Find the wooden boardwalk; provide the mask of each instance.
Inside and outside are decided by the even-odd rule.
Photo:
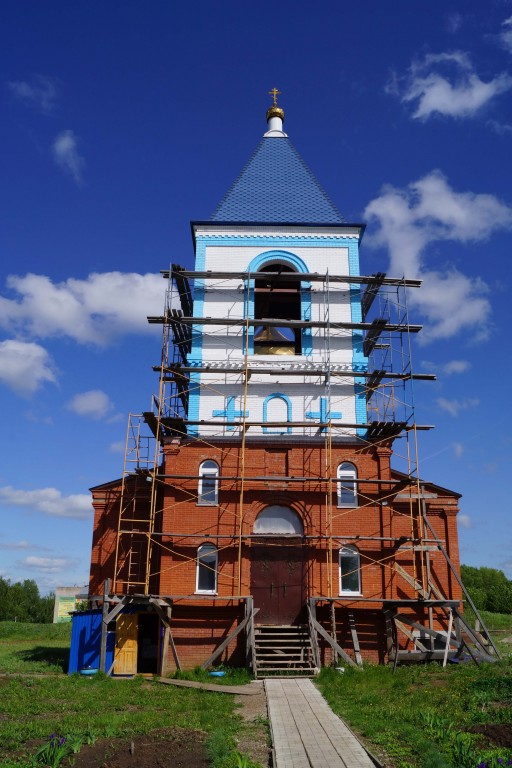
[[[317,689],[309,679],[266,679],[265,684],[273,743],[276,757],[276,768],[374,768],[374,764],[370,759],[364,749],[344,723],[335,715]]]

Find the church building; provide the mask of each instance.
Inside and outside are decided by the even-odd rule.
[[[345,220],[284,132],[284,114],[273,89],[266,131],[250,158],[208,220],[191,222],[195,260],[192,270],[176,264],[162,273],[168,284],[166,303],[148,320],[163,327],[161,362],[154,367],[159,380],[151,411],[129,418],[123,476],[91,488],[95,513],[89,595],[101,632],[101,667],[112,674],[150,673],[225,663],[252,668],[255,674],[313,674],[323,665],[452,658],[471,644],[486,653],[482,638],[471,638],[462,611],[457,525],[459,495],[418,475],[417,444],[428,425],[416,424],[414,398],[433,376],[413,373],[410,348],[420,326],[409,322],[406,294],[421,290],[420,281],[379,273],[367,275],[359,255],[365,224]]]

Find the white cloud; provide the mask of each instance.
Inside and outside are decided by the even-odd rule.
[[[467,371],[471,366],[470,361],[462,360],[452,360],[442,366],[442,371],[447,375],[451,375],[457,373],[463,373]]]
[[[7,550],[24,550],[33,548],[31,544],[25,540],[21,540],[17,542],[0,542],[0,549]]]
[[[453,34],[459,30],[462,25],[464,18],[462,14],[458,12],[454,12],[447,17],[446,21],[446,25],[449,32]]]
[[[47,351],[41,346],[32,342],[25,342],[11,339],[0,342],[0,381],[19,394],[26,396],[33,394],[44,382],[55,382],[56,380],[51,359]]]
[[[24,415],[27,420],[33,423],[39,424],[53,425],[54,422],[52,416],[46,416],[32,410],[27,410]]]
[[[421,364],[422,368],[437,371],[448,376],[455,374],[460,374],[465,372],[470,369],[471,363],[466,360],[451,360],[446,363],[437,365],[436,363],[422,359]]]
[[[92,515],[91,497],[87,494],[74,494],[64,497],[58,489],[50,487],[33,490],[16,489],[11,486],[0,487],[0,501],[6,506],[12,506],[26,508],[32,511],[41,512],[53,516],[78,519],[90,519]]]
[[[487,125],[497,134],[501,136],[509,136],[512,132],[512,124],[502,123],[493,119],[487,120]]]
[[[109,451],[113,453],[117,453],[122,454],[125,452],[125,441],[117,441],[119,442],[114,442],[109,445]]]
[[[56,136],[53,145],[53,155],[56,162],[66,173],[69,173],[79,187],[82,183],[83,179],[83,170],[85,163],[84,158],[80,156],[77,145],[78,141],[76,136],[72,130],[64,130]]]
[[[14,96],[25,103],[34,106],[45,113],[51,112],[55,105],[58,97],[58,91],[57,82],[51,78],[37,74],[30,83],[26,81],[12,81],[7,83],[7,86]]]
[[[109,272],[91,274],[85,279],[71,279],[55,284],[48,276],[29,273],[24,276],[11,275],[7,279],[7,286],[15,297],[0,296],[0,325],[10,331],[35,338],[68,337],[80,343],[91,343],[104,346],[116,337],[133,333],[155,333],[155,327],[148,324],[146,315],[160,315],[163,309],[166,285],[160,274],[148,273],[144,274],[132,273]]]
[[[113,410],[114,406],[108,395],[104,392],[100,390],[91,390],[75,395],[66,405],[67,409],[70,410],[78,415],[87,417],[98,420],[103,418]]]
[[[29,556],[20,561],[19,561],[22,566],[39,571],[43,573],[59,573],[69,569],[75,565],[74,561],[66,558],[54,557],[47,557]]]
[[[512,15],[502,23],[503,31],[500,33],[499,38],[501,43],[508,51],[512,53]]]
[[[386,89],[400,98],[402,102],[410,103],[415,109],[411,117],[425,121],[435,113],[456,118],[472,117],[494,98],[512,87],[512,77],[506,73],[502,73],[487,82],[482,81],[475,72],[467,54],[461,51],[455,51],[450,53],[428,54],[422,59],[414,61],[405,77],[399,78],[394,77]]]
[[[457,520],[460,526],[467,529],[472,528],[473,526],[471,519],[468,515],[460,513],[459,513],[457,517]]]
[[[458,442],[454,442],[452,445],[455,457],[458,459],[462,457],[464,451],[464,447],[462,443]]]
[[[457,417],[461,411],[471,409],[477,407],[480,401],[476,398],[470,398],[459,400],[455,399],[451,400],[441,397],[436,400],[438,406],[445,411],[454,417]]]
[[[48,551],[48,547],[33,543],[26,540],[12,541],[6,541],[0,540],[0,550],[17,551],[24,551],[28,550],[37,551]]]
[[[468,277],[451,265],[442,271],[431,269],[427,263],[428,246],[439,241],[453,241],[462,243],[484,241],[498,229],[512,229],[512,209],[492,195],[454,191],[440,171],[436,170],[402,189],[386,186],[381,195],[370,202],[364,213],[370,224],[377,228],[367,239],[367,244],[374,247],[387,247],[390,255],[390,270],[393,275],[423,279],[421,289],[410,292],[410,304],[418,308],[428,319],[428,325],[421,335],[421,341],[426,342],[438,338],[449,338],[463,329],[473,329],[476,338],[485,338],[488,332],[488,321],[491,309],[487,286],[480,278]]]

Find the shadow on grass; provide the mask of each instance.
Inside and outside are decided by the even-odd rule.
[[[62,672],[66,673],[68,668],[69,654],[69,648],[49,647],[41,646],[37,646],[28,650],[19,651],[14,655],[24,662],[33,662],[50,666],[56,666],[61,668]]]

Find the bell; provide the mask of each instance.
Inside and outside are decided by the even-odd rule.
[[[254,338],[254,354],[283,355],[293,355],[295,352],[295,344],[293,340],[287,338],[283,332],[279,328],[275,327],[263,326],[257,329]]]

